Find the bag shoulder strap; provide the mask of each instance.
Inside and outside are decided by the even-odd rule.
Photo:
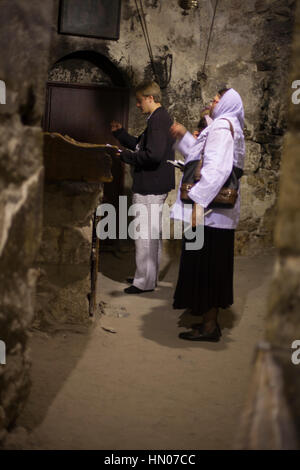
[[[194,181],[195,183],[199,181],[201,177],[201,170],[203,165],[204,159],[204,154],[208,137],[209,133],[208,132],[201,154],[201,156],[195,169],[194,176]],[[230,120],[226,118],[220,118],[229,122],[231,134],[233,139],[234,139],[234,129],[232,124]],[[238,179],[242,176],[243,172],[240,174],[236,175]],[[232,170],[229,178],[231,177],[233,170]],[[233,169],[235,168],[233,165]]]
[[[230,120],[226,118],[219,118],[225,120],[229,123],[230,129],[232,136],[233,140],[234,138],[234,129],[232,124]]]

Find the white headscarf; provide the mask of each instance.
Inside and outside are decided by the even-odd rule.
[[[245,146],[243,129],[244,127],[244,109],[242,100],[238,92],[231,88],[222,96],[219,102],[215,107],[213,111],[212,116],[214,120],[225,118],[230,120],[233,126],[234,130],[234,165],[242,169],[243,169],[244,164]]]

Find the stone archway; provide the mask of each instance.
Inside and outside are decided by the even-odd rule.
[[[123,75],[120,71],[107,57],[100,53],[95,51],[89,50],[80,50],[68,54],[59,59],[54,63],[49,72],[50,77],[54,70],[61,67],[61,70],[70,68],[69,66],[75,63],[75,64],[88,67],[93,67],[97,69],[97,73],[95,77],[94,76],[96,82],[99,81],[99,77],[105,77],[105,80],[109,81],[111,85],[118,87],[127,87],[127,82]],[[71,80],[74,81],[75,77]],[[85,70],[88,72],[88,69]],[[77,81],[78,83],[78,76]]]

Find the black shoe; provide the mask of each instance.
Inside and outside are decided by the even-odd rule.
[[[124,289],[124,292],[128,294],[141,294],[147,292],[151,292],[155,289],[149,290],[142,290],[138,288],[135,286],[131,285],[130,287]]]
[[[126,278],[126,282],[130,284],[133,284],[134,280],[134,278]],[[157,281],[155,284],[155,287],[157,287]]]
[[[183,332],[179,334],[179,338],[192,341],[200,341],[217,342],[220,340],[220,336],[218,328],[216,327],[211,333],[207,333],[200,330],[193,329],[193,330],[187,332]]]

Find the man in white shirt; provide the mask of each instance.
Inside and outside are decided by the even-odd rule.
[[[127,294],[138,294],[153,291],[157,283],[162,246],[162,207],[169,191],[175,188],[175,176],[174,167],[167,162],[174,159],[174,141],[169,132],[172,120],[166,109],[161,104],[161,90],[156,82],[142,82],[136,89],[136,104],[143,114],[148,116],[146,129],[138,138],[128,134],[119,123],[112,121],[111,126],[114,135],[122,145],[131,150],[123,150],[120,155],[122,161],[133,167],[133,204],[141,204],[146,208],[148,216],[148,233],[135,240],[136,256],[136,271],[130,287],[123,290]],[[158,209],[158,221],[150,214],[153,207]],[[151,234],[158,232],[157,238]]]

